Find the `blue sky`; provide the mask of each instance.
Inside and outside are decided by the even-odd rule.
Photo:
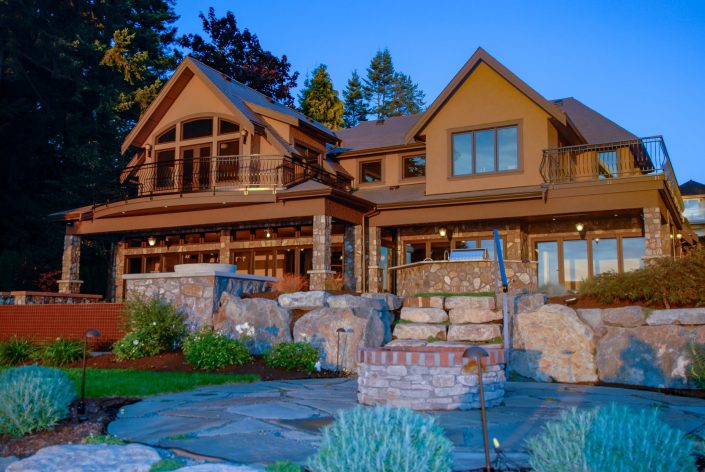
[[[388,47],[398,70],[410,75],[426,94],[426,105],[430,103],[477,48],[481,46],[545,97],[551,99],[573,96],[639,136],[663,135],[680,183],[693,179],[705,183],[705,153],[703,146],[705,117],[705,1],[645,1],[541,2],[515,1],[483,2],[476,1],[396,2],[357,0],[352,2],[318,1],[197,1],[177,0],[176,11],[181,17],[177,24],[180,33],[202,33],[197,14],[212,5],[220,17],[229,9],[234,12],[241,28],[248,28],[258,35],[264,48],[278,55],[286,54],[294,69],[304,75],[320,63],[327,64],[337,90],[341,92],[354,68],[362,75],[377,49]]]

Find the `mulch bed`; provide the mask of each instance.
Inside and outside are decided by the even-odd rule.
[[[145,370],[165,372],[204,372],[186,363],[182,351],[174,351],[139,359],[119,361],[113,354],[106,354],[90,357],[87,361],[87,367],[91,368],[114,369],[126,369]],[[256,357],[252,361],[240,366],[232,366],[208,372],[226,374],[256,374],[263,380],[284,380],[314,378],[336,378],[342,376],[333,371],[314,372],[310,374],[304,371],[294,371],[282,369],[274,369],[267,366],[261,357]],[[81,367],[81,363],[77,362],[68,367]]]
[[[14,455],[23,458],[33,454],[40,449],[53,445],[79,443],[86,437],[93,435],[101,435],[106,434],[107,425],[116,417],[119,409],[126,405],[137,401],[140,399],[122,398],[105,398],[101,399],[86,399],[86,412],[84,421],[79,421],[75,413],[77,399],[70,410],[74,413],[71,418],[62,421],[52,430],[33,433],[19,438],[15,438],[7,436],[0,436],[0,457]]]

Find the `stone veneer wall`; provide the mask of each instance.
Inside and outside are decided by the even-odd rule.
[[[385,348],[364,348],[359,350],[358,359],[358,402],[367,405],[386,405],[398,407],[407,407],[417,410],[439,410],[472,409],[480,408],[480,401],[476,361],[462,357],[465,348],[435,347],[403,347]],[[483,363],[483,382],[485,393],[485,401],[487,408],[499,405],[503,402],[505,377],[504,368],[505,354],[502,349],[487,349],[489,356]]]
[[[96,303],[103,299],[101,295],[70,293],[38,292],[26,291],[14,291],[6,292],[8,297],[2,297],[6,299],[7,303],[0,303],[1,304],[28,305],[51,304],[77,304]]]
[[[238,296],[246,293],[267,292],[271,290],[270,282],[275,279],[268,277],[262,277],[239,274],[214,273],[216,275],[206,275],[170,273],[158,273],[156,274],[132,274],[124,275],[127,296],[135,294],[145,297],[152,297],[156,296],[174,304],[187,314],[187,323],[195,328],[205,325],[212,325],[213,314],[217,311],[221,295],[225,292]]]
[[[495,292],[495,270],[493,261],[428,261],[397,267],[397,295],[404,297],[414,296],[419,293],[447,292],[452,293],[475,292]],[[513,290],[534,292],[537,287],[537,262],[525,262],[513,260],[506,260],[505,266],[509,283]]]

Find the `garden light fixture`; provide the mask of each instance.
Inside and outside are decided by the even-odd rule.
[[[479,393],[479,398],[481,409],[481,417],[485,456],[485,471],[490,472],[491,468],[487,421],[485,405],[484,387],[483,383],[482,368],[482,358],[488,358],[489,354],[486,350],[478,346],[472,346],[464,351],[462,358],[475,359],[477,366],[477,370]]]
[[[100,337],[100,332],[95,328],[91,328],[85,332],[84,336],[83,351],[82,367],[81,388],[81,398],[78,407],[77,412],[82,415],[85,414],[85,387],[86,365],[87,352],[88,342],[88,338]]]

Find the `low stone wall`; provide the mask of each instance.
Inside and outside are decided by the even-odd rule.
[[[158,297],[174,304],[187,314],[187,322],[191,327],[196,328],[205,325],[212,325],[213,314],[218,310],[221,294],[226,293],[237,296],[247,293],[255,293],[272,291],[270,283],[276,279],[269,277],[262,277],[231,272],[225,272],[205,270],[191,273],[181,272],[123,275],[127,297],[134,294],[144,297]]]
[[[512,350],[509,365],[512,371],[538,381],[593,383],[598,382],[666,388],[689,388],[687,372],[693,360],[689,344],[705,345],[705,308],[653,310],[635,306],[600,309],[574,309],[561,305],[546,305],[533,311],[518,313],[513,320]]]
[[[77,304],[94,303],[98,302],[102,299],[102,295],[71,293],[43,292],[35,291],[12,291],[10,292],[0,292],[0,305],[24,305],[47,304]]]
[[[436,410],[475,409],[480,408],[480,401],[476,360],[462,358],[465,348],[443,347],[384,347],[384,348],[361,348],[358,355],[358,402],[367,405],[386,405],[398,407],[407,407],[417,410]],[[489,357],[483,360],[483,373],[482,377],[485,393],[485,403],[488,408],[499,405],[503,402],[505,377],[504,366],[506,362],[503,349],[488,348]]]
[[[397,295],[404,297],[414,296],[420,293],[432,293],[445,292],[452,293],[475,292],[495,292],[495,270],[493,261],[424,261],[393,268],[397,273]],[[533,292],[537,290],[537,263],[509,260],[504,262],[509,284],[513,290]]]

